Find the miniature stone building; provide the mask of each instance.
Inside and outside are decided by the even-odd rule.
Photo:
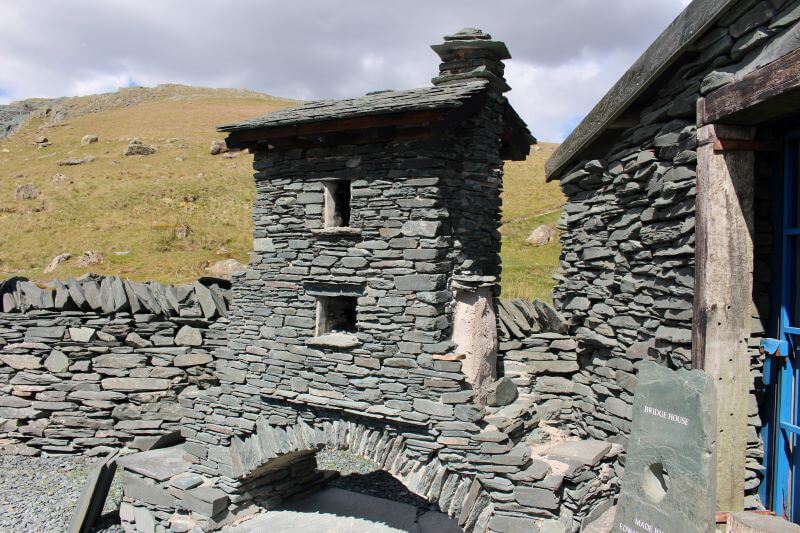
[[[254,249],[249,270],[233,282],[226,348],[216,350],[218,385],[181,400],[193,413],[183,420],[185,444],[179,448],[147,452],[120,460],[126,497],[121,512],[125,527],[139,530],[144,524],[212,530],[307,491],[325,478],[316,468],[315,453],[323,447],[345,448],[371,459],[470,531],[527,531],[543,526],[574,532],[599,502],[609,502],[616,483],[614,466],[619,448],[600,441],[549,442],[547,431],[535,430],[543,418],[557,419],[567,401],[545,391],[535,392],[529,374],[519,378],[520,391],[507,377],[497,382],[498,324],[495,312],[500,272],[498,232],[503,159],[524,159],[534,138],[506,100],[502,60],[510,57],[504,44],[477,30],[463,30],[433,47],[443,60],[432,87],[407,91],[385,91],[350,100],[314,102],[222,128],[230,148],[248,148],[254,155],[256,188]],[[554,360],[573,349],[554,310],[508,304],[500,312],[520,316],[520,327],[528,332],[547,330],[548,319],[560,332],[546,332],[531,345],[507,339],[504,350],[518,350],[498,366],[520,369],[531,359]],[[170,464],[169,472],[151,467],[153,463]],[[565,371],[576,371],[573,353]]]

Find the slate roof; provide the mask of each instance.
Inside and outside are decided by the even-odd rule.
[[[219,126],[217,131],[226,132],[233,132],[343,119],[375,115],[382,115],[415,111],[456,109],[461,106],[468,100],[484,90],[488,85],[487,80],[468,80],[463,82],[401,91],[386,91],[371,93],[361,97],[338,100],[326,100],[314,101],[236,123]]]
[[[691,51],[694,44],[720,17],[741,0],[693,0],[688,6],[652,44],[596,105],[560,146],[546,163],[547,180],[558,179],[576,162],[582,159],[597,145],[602,145],[603,137],[612,134],[617,120],[642,97],[647,90],[657,85],[660,78],[672,65],[679,61],[684,52]]]

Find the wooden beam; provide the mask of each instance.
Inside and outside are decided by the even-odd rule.
[[[752,139],[755,131],[750,128],[710,125],[698,129],[697,191],[695,232],[696,244],[692,352],[693,366],[704,370],[715,378],[717,398],[717,505],[722,512],[743,510],[747,435],[748,401],[750,382],[750,373],[747,343],[750,333],[753,278],[753,230],[754,152],[714,152],[714,140],[721,138]]]
[[[715,153],[732,152],[779,152],[781,148],[780,144],[775,142],[740,139],[714,139],[713,148]]]
[[[785,113],[787,108],[795,109],[800,101],[800,49],[797,49],[770,63],[750,73],[740,80],[726,85],[707,95],[702,109],[698,109],[698,126],[721,122],[730,123],[754,124],[773,118],[776,114]],[[767,113],[763,112],[771,103],[776,104]]]
[[[227,146],[234,148],[246,148],[249,144],[261,142],[268,142],[273,139],[282,139],[349,131],[366,130],[390,127],[397,127],[440,123],[446,120],[446,113],[441,110],[430,110],[382,115],[377,115],[319,122],[315,122],[231,132],[226,140]]]

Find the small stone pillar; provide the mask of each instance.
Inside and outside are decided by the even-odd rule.
[[[497,362],[498,346],[497,321],[494,306],[494,278],[487,277],[483,282],[471,283],[460,280],[453,280],[455,298],[452,337],[456,353],[464,356],[462,370],[467,380],[476,392],[477,399],[483,398],[486,388],[497,379]]]

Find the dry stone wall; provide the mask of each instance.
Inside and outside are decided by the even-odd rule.
[[[696,99],[791,50],[800,31],[800,2],[774,1],[741,2],[698,42],[696,59],[683,63],[641,113],[639,125],[623,132],[604,158],[581,162],[560,181],[569,200],[559,225],[563,247],[558,285],[554,293],[556,305],[571,322],[580,368],[573,381],[579,392],[575,401],[577,431],[582,434],[626,444],[638,363],[646,358],[673,368],[689,366],[690,357],[694,274],[694,218],[697,139],[695,121]],[[754,321],[751,426],[748,454],[748,507],[760,506],[756,497],[763,447],[756,436],[760,427],[758,398],[762,361],[755,352],[766,325],[765,299],[768,293],[763,276],[755,282],[754,299],[761,304]],[[761,247],[768,246],[769,230],[761,226]],[[758,210],[768,210],[768,200],[762,199]]]
[[[5,453],[98,453],[124,445],[144,450],[167,433],[177,432],[188,409],[178,405],[182,396],[215,384],[213,349],[225,342],[224,322],[229,299],[226,281],[209,280],[179,287],[140,283],[108,277],[89,276],[50,284],[44,288],[18,278],[0,283],[0,439]]]

